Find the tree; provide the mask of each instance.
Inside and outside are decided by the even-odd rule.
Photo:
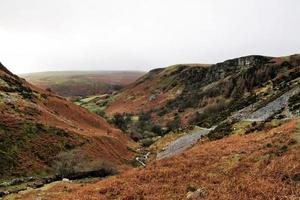
[[[180,128],[181,124],[181,120],[179,116],[180,115],[176,115],[173,120],[173,121],[168,122],[167,125],[168,129],[171,130],[175,130],[179,128]]]

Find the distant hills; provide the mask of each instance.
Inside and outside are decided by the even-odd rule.
[[[35,85],[44,89],[48,88],[60,95],[65,97],[84,96],[99,94],[111,93],[117,91],[121,89],[127,85],[133,82],[145,73],[141,72],[135,71],[58,71],[56,72],[41,72],[37,73],[21,74],[20,76],[24,78],[29,82]]]

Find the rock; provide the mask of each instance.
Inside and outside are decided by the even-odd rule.
[[[37,181],[35,182],[29,183],[28,182],[27,187],[34,188],[39,188],[43,186],[45,184],[41,181]]]
[[[182,152],[193,145],[194,144],[198,142],[203,136],[207,135],[210,131],[214,129],[214,127],[210,128],[212,129],[204,129],[204,128],[200,130],[191,131],[191,133],[186,134],[171,142],[160,152],[157,154],[157,158],[158,160],[173,156]]]
[[[197,189],[196,191],[192,192],[188,192],[186,196],[186,199],[200,199],[205,197],[209,194],[208,193],[205,189],[201,188]]]
[[[70,180],[66,178],[63,178],[62,181],[65,182],[70,182]]]
[[[24,182],[24,180],[23,179],[15,178],[17,179],[14,179],[11,181],[11,185],[16,185]]]
[[[8,182],[4,182],[0,184],[0,187],[5,187],[10,186],[10,183]]]
[[[151,95],[148,100],[151,101],[155,100],[156,99],[156,95]]]

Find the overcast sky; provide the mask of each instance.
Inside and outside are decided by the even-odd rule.
[[[252,54],[259,54],[275,56],[300,53],[300,0],[142,0],[0,0],[0,61],[15,73],[61,70],[146,70],[178,63],[213,63],[236,57]]]

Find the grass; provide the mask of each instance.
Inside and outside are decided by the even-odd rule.
[[[296,139],[297,142],[300,143],[300,117],[298,117],[297,120],[297,126]]]
[[[232,153],[234,154],[229,154],[231,155],[227,156],[222,157],[223,164],[221,165],[224,167],[224,171],[228,172],[226,171],[228,171],[237,165],[239,161],[242,157],[241,154],[236,153]]]
[[[253,123],[250,121],[241,121],[233,125],[233,134],[244,134],[245,132],[245,128]]]
[[[102,107],[96,104],[95,100],[99,97],[104,96],[102,95],[93,95],[95,96],[90,96],[79,100],[76,104],[81,106],[85,108],[91,112],[96,113],[103,111],[105,108],[106,107]]]
[[[260,132],[256,134],[240,135],[234,135],[215,141],[207,141],[196,145],[187,151],[177,156],[167,159],[150,163],[144,168],[129,170],[120,175],[113,177],[91,184],[81,186],[74,184],[61,183],[45,191],[41,197],[47,199],[84,199],[88,198],[93,199],[184,199],[187,193],[187,189],[205,188],[208,194],[207,199],[236,199],[238,200],[249,199],[261,200],[266,199],[298,199],[300,190],[300,184],[297,178],[300,168],[300,146],[288,142],[293,138],[296,125],[296,120],[291,120],[280,126],[264,132]],[[41,190],[35,190],[23,195],[17,195],[21,200],[32,199],[42,192]],[[61,195],[55,192],[60,191],[65,187],[73,189],[70,193]],[[275,153],[286,145],[285,151],[279,154]]]
[[[37,123],[27,122],[23,122],[15,125],[14,124],[14,128],[7,129],[0,128],[0,138],[3,140],[0,144],[0,177],[6,177],[10,176],[13,171],[16,174],[23,175],[27,175],[28,170],[31,173],[36,173],[35,169],[31,169],[23,168],[27,163],[30,167],[32,163],[38,164],[35,166],[43,166],[52,159],[52,157],[61,151],[68,150],[73,148],[81,142],[84,142],[81,138],[67,132],[65,130]]]
[[[95,96],[91,96],[86,98],[81,99],[80,102],[83,103],[87,103],[93,100],[98,97],[96,94]]]

